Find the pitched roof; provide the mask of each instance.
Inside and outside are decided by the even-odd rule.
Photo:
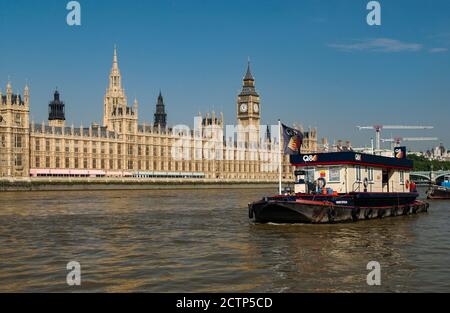
[[[248,65],[246,74],[244,78],[244,80],[254,80],[254,79],[251,72],[250,66],[250,62],[248,62]]]

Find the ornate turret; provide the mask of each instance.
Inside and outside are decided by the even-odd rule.
[[[8,93],[12,94],[12,89],[11,82],[8,80],[6,87],[6,91],[7,95]]]
[[[24,99],[18,92],[18,90],[16,94],[13,93],[11,84],[8,80],[8,82],[6,86],[6,95],[2,95],[0,91],[0,103],[1,105],[14,106],[28,106],[29,94],[27,87],[25,87]]]
[[[12,91],[12,87],[10,82],[9,79],[6,87],[6,103],[7,105],[11,105],[12,103],[12,95],[13,97]]]
[[[18,91],[14,93],[9,79],[6,88],[6,95],[0,93],[0,158],[3,162],[0,162],[0,177],[29,177],[29,157],[30,153],[29,146],[29,133],[30,129],[29,118],[29,88],[25,87],[23,95],[20,95]],[[5,143],[13,143],[13,149]]]
[[[27,83],[24,89],[24,100],[25,106],[29,106],[29,98],[30,94],[29,93],[29,88]]]
[[[122,86],[122,79],[118,63],[117,48],[114,47],[113,61],[109,77],[109,84],[104,99],[104,105],[103,126],[107,128],[110,131],[115,131],[121,133],[135,133],[137,130],[137,118],[138,120],[137,111],[138,106],[137,99],[134,103],[133,107],[127,105],[127,99],[125,94],[125,90]]]
[[[156,107],[156,111],[154,115],[154,127],[161,127],[161,129],[167,128],[166,127],[167,119],[167,115],[165,111],[165,107],[163,97],[160,90],[160,92],[157,101]]]
[[[49,115],[48,119],[49,123],[49,126],[62,127],[64,126],[65,120],[65,104],[60,99],[60,95],[57,89],[56,89],[54,93],[54,98],[49,104]]]
[[[269,144],[270,143],[272,142],[271,133],[269,125],[267,125],[266,130],[266,140]]]
[[[136,115],[138,111],[138,101],[136,97],[135,98],[133,104],[133,111]]]

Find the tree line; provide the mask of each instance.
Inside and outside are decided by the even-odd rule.
[[[434,171],[445,170],[450,170],[450,162],[448,161],[429,160],[422,156],[412,155],[408,155],[408,158],[414,161],[414,171],[431,171],[432,168]]]

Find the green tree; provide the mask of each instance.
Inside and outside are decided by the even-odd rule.
[[[420,156],[409,154],[408,158],[414,161],[414,171],[431,171],[432,167],[434,171],[443,170],[450,170],[450,162],[448,161],[443,161],[433,160],[431,161],[422,156]]]

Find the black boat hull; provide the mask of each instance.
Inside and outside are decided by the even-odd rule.
[[[346,206],[335,205],[331,202],[311,201],[307,200],[293,201],[263,200],[249,204],[249,217],[258,223],[266,223],[270,222],[277,223],[296,223],[319,224],[333,223],[354,222],[364,220],[377,219],[387,217],[401,216],[426,212],[429,207],[428,203],[421,201],[415,201],[409,204],[405,204],[381,207],[368,207]]]
[[[448,188],[436,186],[430,189],[427,196],[428,199],[450,199],[450,189]]]
[[[390,193],[376,192],[352,192],[352,193],[336,195],[306,194],[298,194],[294,196],[274,197],[268,198],[273,200],[280,199],[284,199],[288,201],[294,201],[300,198],[305,200],[322,201],[331,202],[337,205],[353,206],[360,207],[376,207],[393,206],[404,205],[412,203],[416,200],[419,195],[418,193],[406,192],[394,192]]]

